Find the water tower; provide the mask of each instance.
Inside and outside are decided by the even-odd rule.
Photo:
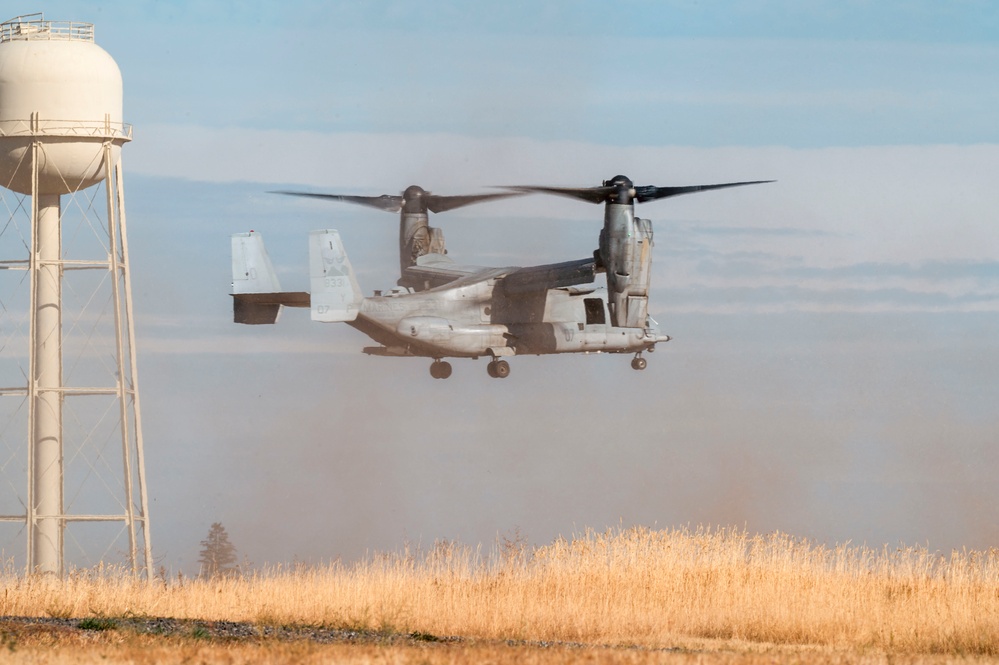
[[[78,548],[93,547],[92,538],[76,534],[77,523],[105,524],[124,541],[118,551],[136,572],[152,572],[147,495],[144,468],[120,147],[131,139],[131,127],[122,122],[122,78],[116,62],[94,42],[93,24],[47,21],[40,13],[15,18],[0,24],[0,184],[9,217],[1,232],[8,237],[0,246],[0,273],[19,277],[26,295],[17,296],[18,277],[0,292],[0,349],[8,354],[0,369],[0,394],[15,405],[3,412],[8,421],[0,424],[0,439],[5,439],[0,469],[8,476],[0,494],[18,495],[4,503],[0,521],[19,523],[26,540],[26,564],[28,571],[60,575],[65,571],[67,538]],[[11,466],[19,466],[27,473],[11,481]],[[109,550],[97,545],[101,562]]]

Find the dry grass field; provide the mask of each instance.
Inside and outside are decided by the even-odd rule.
[[[127,630],[42,629],[25,625],[0,629],[5,649],[25,662],[42,662],[47,658],[133,662],[275,662],[337,659],[346,662],[577,662],[586,660],[624,662],[947,662],[954,659],[988,661],[999,657],[999,550],[934,554],[921,549],[827,548],[781,534],[754,536],[738,530],[629,530],[585,533],[538,548],[507,541],[490,552],[442,542],[427,550],[373,556],[359,563],[265,570],[242,578],[143,582],[108,570],[79,571],[62,581],[7,573],[1,579],[0,615],[67,618],[168,617],[216,622],[247,622],[257,627],[312,626],[357,631],[366,637],[355,644],[319,644],[305,640],[205,638],[196,634],[160,638]]]

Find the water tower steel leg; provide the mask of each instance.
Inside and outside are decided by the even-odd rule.
[[[113,177],[111,143],[106,141],[103,151],[109,244],[109,267],[114,307],[116,374],[116,389],[119,406],[125,498],[125,519],[128,532],[129,546],[129,559],[133,574],[138,572],[134,511],[128,411],[128,395],[124,373],[124,349],[120,280],[125,276],[119,261],[117,213],[114,192],[115,182]],[[129,345],[133,344],[135,340],[129,339]]]
[[[147,580],[153,580],[153,562],[150,535],[149,511],[144,462],[144,450],[140,403],[132,296],[123,186],[123,172],[120,160],[114,166],[121,249],[121,258],[125,295],[125,316],[127,327],[130,375],[133,403],[137,474],[139,488],[141,519],[143,534],[144,555]]]
[[[39,194],[36,177],[32,194],[34,218],[32,237],[34,241],[34,264],[32,272],[33,305],[32,346],[34,357],[32,381],[33,420],[32,490],[33,525],[31,569],[35,572],[61,575],[63,552],[62,361],[61,281],[62,277],[61,249],[60,198],[58,194]],[[33,171],[38,171],[38,149],[34,148]]]
[[[106,167],[106,183],[110,242],[112,250],[110,260],[114,291],[118,373],[118,389],[121,411],[123,456],[126,498],[126,520],[128,524],[131,564],[134,572],[138,573],[139,569],[136,529],[141,525],[143,538],[143,562],[148,580],[152,580],[153,565],[148,516],[148,501],[146,487],[135,337],[123,187],[123,174],[120,159],[112,165],[111,144],[106,144],[104,155]],[[135,515],[133,477],[137,478],[139,494],[139,516]],[[131,396],[134,430],[128,427],[128,400]],[[126,381],[124,350],[128,350],[128,372]],[[133,462],[130,442],[134,444],[135,458]]]

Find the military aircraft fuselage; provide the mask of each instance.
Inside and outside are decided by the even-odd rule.
[[[493,277],[454,283],[426,291],[397,293],[362,299],[356,320],[347,322],[384,346],[364,349],[372,355],[411,355],[433,357],[467,357],[586,352],[639,353],[666,339],[655,328],[610,326],[605,289],[552,289],[511,295],[504,293],[502,277],[516,269],[495,269]]]

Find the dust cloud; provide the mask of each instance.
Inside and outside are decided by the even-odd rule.
[[[130,215],[146,223],[132,234],[133,255],[154,257],[134,272],[154,549],[170,567],[191,572],[200,540],[214,520],[224,523],[235,545],[256,564],[357,558],[368,552],[445,539],[489,545],[515,527],[536,545],[588,527],[701,525],[733,525],[761,532],[778,530],[824,542],[924,544],[934,549],[995,547],[999,487],[986,471],[995,467],[995,377],[999,375],[998,321],[991,313],[758,311],[745,308],[671,309],[671,303],[730,298],[728,291],[697,284],[697,274],[655,285],[653,314],[674,339],[651,356],[646,372],[631,371],[627,356],[516,357],[511,378],[501,381],[487,378],[484,361],[457,361],[452,379],[433,382],[424,360],[365,357],[358,352],[369,340],[350,327],[312,325],[303,311],[286,310],[276,327],[233,329],[228,295],[228,233],[253,228],[265,233],[287,289],[305,287],[305,235],[310,228],[341,227],[354,264],[366,268],[362,289],[382,288],[369,275],[393,276],[397,257],[379,243],[395,234],[395,219],[376,221],[326,207],[290,208],[279,224],[253,184],[222,185],[132,178],[142,205],[130,205]],[[225,199],[234,227],[214,231],[192,246],[183,227],[201,222],[173,212],[201,196]],[[489,245],[491,263],[513,263],[520,249],[509,240]],[[681,259],[663,233],[657,237],[656,263],[670,265]]]

